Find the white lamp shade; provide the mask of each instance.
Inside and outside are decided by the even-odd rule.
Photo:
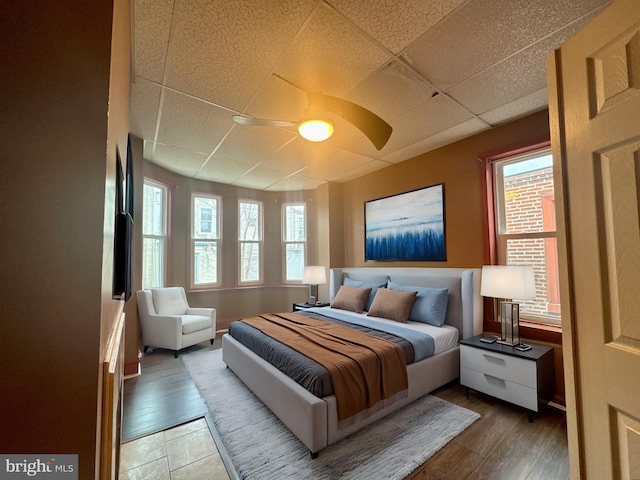
[[[304,272],[302,283],[313,285],[326,284],[325,266],[306,266]]]
[[[483,266],[482,270],[481,287],[481,296],[505,299],[532,300],[536,298],[535,277],[533,267],[529,266],[510,266],[497,265],[495,266]]]

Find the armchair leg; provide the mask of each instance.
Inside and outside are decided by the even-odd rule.
[[[177,358],[179,357],[179,353],[178,350],[175,350],[174,353],[174,358],[178,359]]]
[[[210,339],[211,346],[212,345],[214,344],[214,338]]]

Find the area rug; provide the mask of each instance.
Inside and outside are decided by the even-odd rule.
[[[222,361],[221,349],[180,356],[206,403],[216,429],[239,477],[247,480],[296,479],[331,480],[342,479],[383,480],[404,479],[444,446],[478,419],[479,414],[430,395],[424,397],[385,418],[321,451],[317,459],[311,459],[308,449],[265,407]]]

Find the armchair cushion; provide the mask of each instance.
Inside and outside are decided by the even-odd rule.
[[[209,328],[212,328],[212,319],[210,316],[192,315],[182,315],[182,335],[195,332]]]
[[[186,313],[188,306],[185,296],[184,291],[181,287],[170,287],[166,288],[159,288],[151,289],[154,307],[157,314],[164,315],[182,315]]]

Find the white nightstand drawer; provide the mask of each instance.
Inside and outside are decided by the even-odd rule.
[[[533,389],[537,389],[537,381],[536,362],[529,360],[472,347],[461,345],[460,349],[461,359],[461,366],[503,380],[516,383]]]
[[[535,388],[531,388],[485,373],[464,367],[461,367],[460,383],[467,387],[526,408],[533,411],[538,412],[538,396]]]

